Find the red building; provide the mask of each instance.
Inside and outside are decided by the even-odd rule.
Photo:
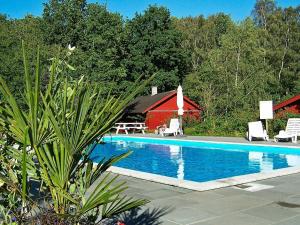
[[[278,115],[282,115],[286,113],[299,114],[300,114],[300,94],[298,95],[297,95],[276,105],[273,108],[274,112]]]
[[[166,92],[144,96],[137,97],[129,106],[126,113],[124,120],[128,121],[139,120],[144,120],[149,130],[154,130],[159,126],[165,124],[169,124],[169,119],[178,117],[177,110],[178,110],[177,103],[177,96],[176,91],[170,91]],[[184,112],[183,119],[193,119],[200,120],[201,114],[201,108],[194,102],[188,98],[189,97],[184,96]]]

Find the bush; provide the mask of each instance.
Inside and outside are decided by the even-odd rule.
[[[245,137],[247,130],[247,126],[248,128],[247,122],[257,120],[257,113],[251,111],[241,110],[233,112],[227,116],[217,116],[209,118],[205,118],[203,121],[197,122],[194,121],[190,123],[186,123],[184,128],[185,134],[190,135],[215,136],[224,136]]]
[[[135,200],[124,195],[125,183],[117,180],[117,176],[108,173],[107,169],[114,163],[129,155],[130,152],[99,162],[97,166],[93,165],[90,155],[100,138],[107,133],[122,115],[123,109],[144,86],[140,85],[133,88],[130,93],[120,97],[110,96],[102,96],[97,88],[91,88],[88,82],[84,82],[83,78],[75,82],[69,81],[67,75],[63,80],[57,75],[61,75],[63,62],[57,58],[53,58],[52,62],[49,83],[43,92],[41,88],[39,62],[39,53],[37,57],[35,74],[31,76],[24,48],[23,49],[25,84],[24,103],[26,107],[21,108],[16,99],[7,86],[4,80],[0,77],[0,91],[3,97],[0,106],[0,127],[5,133],[6,137],[19,145],[19,149],[12,148],[7,141],[0,146],[0,200],[8,206],[12,205],[8,213],[12,213],[20,224],[25,224],[33,219],[38,223],[43,224],[48,220],[57,224],[76,224],[84,220],[89,224],[94,224],[98,221],[108,218],[144,204],[147,200]],[[9,203],[8,197],[12,193],[14,197],[13,205]],[[38,191],[31,185],[34,181],[39,184]],[[41,212],[41,202],[48,207]],[[39,216],[34,215],[37,208]],[[37,196],[42,198],[37,200]]]

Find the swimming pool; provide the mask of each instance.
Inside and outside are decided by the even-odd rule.
[[[246,144],[224,143],[212,142],[194,141],[154,138],[147,138],[123,136],[113,136],[111,137],[104,137],[105,144],[99,144],[92,153],[91,158],[95,163],[99,162],[103,157],[107,158],[127,152],[129,150],[134,151],[131,155],[117,163],[115,166],[122,168],[164,176],[177,179],[198,182],[204,182],[244,175],[264,172],[265,173],[276,170],[291,167],[300,167],[300,149],[293,147],[286,147]]]

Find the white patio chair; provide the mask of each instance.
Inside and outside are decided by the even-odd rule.
[[[257,121],[253,122],[249,122],[248,124],[248,128],[247,137],[250,142],[251,140],[252,142],[253,138],[258,138],[263,139],[267,141],[269,140],[269,138],[265,129],[263,129],[263,126],[261,121]]]
[[[161,131],[161,135],[164,136],[168,134],[173,134],[175,137],[178,133],[180,128],[179,121],[177,118],[174,118],[170,120],[170,123],[169,128],[165,128],[165,129]]]
[[[299,136],[300,134],[300,118],[290,118],[287,123],[286,128],[285,130],[280,130],[278,135],[274,136],[274,141],[277,142],[282,139],[287,140],[291,139],[293,143],[297,143],[297,136]]]

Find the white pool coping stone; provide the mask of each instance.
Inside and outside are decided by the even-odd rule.
[[[240,142],[224,141],[220,141],[202,140],[184,139],[180,139],[161,137],[152,137],[145,136],[143,137],[139,136],[135,136],[115,135],[107,135],[103,137],[111,137],[126,138],[131,139],[129,138],[138,139],[149,139],[156,140],[154,139],[160,140],[173,141],[192,142],[201,143],[205,143],[224,144],[240,145],[253,146],[259,146],[268,147],[285,148],[296,149],[300,150],[300,146],[288,145],[279,145],[275,143],[272,143],[268,142],[264,144],[260,144],[251,142],[247,143]],[[167,145],[165,144],[163,143],[163,145]]]
[[[155,174],[138,171],[113,166],[108,169],[108,171],[118,174],[132,177],[154,182],[178,187],[196,191],[205,191],[227,187],[263,180],[297,173],[300,173],[300,167],[292,167],[274,170],[266,173],[267,172],[256,173],[245,175],[237,176],[210,181],[204,182],[198,182],[186,180],[181,180],[174,178]]]
[[[150,173],[144,172],[113,166],[108,169],[108,171],[118,174],[132,177],[154,182],[178,187],[196,191],[205,191],[227,187],[268,179],[288,175],[298,173],[300,173],[300,167],[291,167],[264,172],[256,173],[225,178],[210,181],[202,182],[198,182],[186,180],[180,180],[176,178],[169,177]],[[244,143],[234,142],[214,141],[202,140],[179,139],[179,141],[193,142],[212,143],[240,145],[244,145],[263,146],[285,148],[294,149],[298,149],[300,150],[298,146],[279,145],[271,144]],[[151,139],[157,139],[154,137],[143,137],[116,135],[111,136],[130,138]],[[159,140],[167,140],[174,141],[178,140],[178,139],[164,138],[156,138]]]

